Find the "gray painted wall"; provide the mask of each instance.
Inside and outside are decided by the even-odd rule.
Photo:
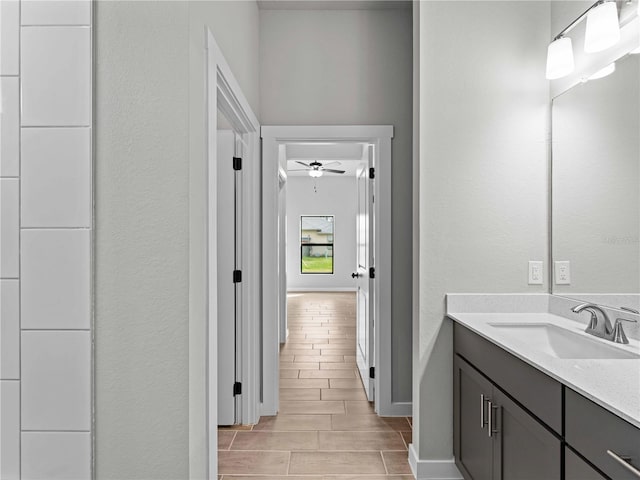
[[[547,260],[547,167],[549,92],[544,76],[547,44],[550,38],[549,2],[519,1],[489,2],[481,1],[459,2],[431,1],[416,5],[419,22],[419,60],[416,65],[419,84],[417,97],[419,143],[416,170],[419,175],[419,292],[414,349],[414,442],[420,459],[451,459],[452,453],[452,326],[444,317],[445,293],[546,292],[548,285],[528,286],[527,281],[528,260]]]
[[[355,289],[355,281],[350,274],[356,270],[356,218],[357,210],[356,177],[333,177],[326,175],[315,181],[312,177],[289,176],[287,183],[287,286],[288,290],[317,288],[324,289]],[[334,275],[307,274],[300,274],[300,215],[335,215],[334,248]],[[318,192],[314,194],[314,182]]]
[[[96,468],[97,479],[172,479],[189,477],[190,462],[192,478],[204,478],[204,384],[204,312],[200,311],[204,293],[204,270],[190,269],[190,261],[203,265],[204,185],[204,25],[209,24],[255,113],[259,106],[258,65],[258,10],[255,2],[124,2],[98,1],[95,10],[96,82],[95,190],[96,194],[95,309]],[[194,451],[189,459],[190,441]]]
[[[386,226],[393,231],[392,346],[393,401],[411,401],[411,315],[412,293],[411,279],[412,259],[412,190],[411,164],[412,154],[412,15],[409,9],[385,10],[262,10],[260,16],[260,53],[261,122],[265,125],[394,124],[392,183],[392,225]]]

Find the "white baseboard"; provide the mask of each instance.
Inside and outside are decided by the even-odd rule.
[[[389,407],[389,410],[377,411],[378,415],[382,416],[397,417],[409,417],[413,415],[412,408],[412,402],[392,402]]]
[[[420,460],[415,449],[413,444],[409,444],[409,463],[413,474],[416,480],[464,480],[456,465],[453,458],[444,460]]]
[[[288,293],[301,292],[355,292],[358,290],[353,287],[289,287],[287,290]]]

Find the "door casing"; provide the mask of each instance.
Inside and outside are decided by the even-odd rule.
[[[204,199],[190,192],[190,202],[194,202],[190,209],[190,236],[204,236],[191,245],[203,245],[202,251],[190,255],[190,270],[199,271],[201,258],[205,259],[206,266],[203,278],[197,278],[199,285],[189,287],[190,295],[201,288],[207,293],[195,306],[190,298],[189,323],[196,325],[204,320],[206,324],[205,340],[190,334],[189,363],[190,471],[207,472],[207,478],[218,479],[217,430],[218,335],[217,224],[217,163],[226,159],[217,159],[218,110],[222,111],[236,133],[242,135],[246,147],[243,159],[244,178],[242,227],[245,232],[260,231],[260,188],[261,182],[260,125],[210,30],[205,27],[206,77],[202,79],[206,87],[206,118],[203,119],[206,131],[206,172],[204,182]],[[241,370],[239,374],[242,384],[242,394],[238,404],[238,421],[242,423],[257,423],[260,392],[260,324],[261,292],[260,287],[261,247],[259,235],[251,235],[243,239],[241,253],[243,261],[242,289],[243,307],[240,321],[243,334],[241,340]],[[205,224],[204,235],[198,225]]]
[[[284,220],[278,217],[283,214],[278,201],[279,175],[282,166],[284,145],[288,143],[315,142],[359,142],[373,144],[377,153],[374,189],[374,213],[375,223],[374,240],[376,277],[373,282],[375,326],[375,406],[377,414],[385,416],[400,416],[411,415],[411,402],[394,402],[392,397],[391,360],[391,192],[391,140],[393,136],[393,126],[326,126],[265,126],[261,127],[262,147],[262,194],[263,256],[262,271],[263,293],[263,318],[262,359],[263,367],[261,415],[274,415],[278,412],[279,356],[279,327],[286,312],[281,305],[282,298],[286,298],[286,290],[278,280],[279,265],[275,253],[279,249],[277,226]]]

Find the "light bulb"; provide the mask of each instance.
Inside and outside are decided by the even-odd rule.
[[[549,45],[548,50],[546,72],[546,78],[550,80],[563,77],[573,72],[574,68],[574,60],[573,55],[572,42],[569,37],[562,37],[555,40]]]
[[[607,1],[590,10],[587,16],[584,50],[588,53],[593,53],[602,51],[616,44],[620,39],[620,30],[619,26],[617,6],[615,1]]]
[[[599,70],[587,78],[590,80],[594,80],[603,78],[615,72],[615,62]]]
[[[309,176],[310,176],[314,178],[318,178],[322,176],[323,174],[322,170],[314,169],[313,170],[309,170]]]

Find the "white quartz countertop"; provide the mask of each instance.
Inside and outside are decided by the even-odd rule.
[[[558,326],[586,336],[597,341],[612,345],[610,341],[597,338],[584,333],[584,324],[550,313],[463,313],[447,312],[450,318],[507,351],[541,371],[639,428],[640,428],[640,359],[576,359],[556,358],[537,349],[535,344],[491,325],[499,323],[546,323]],[[636,340],[630,339],[629,345],[613,344],[617,347],[640,355],[640,343]]]

